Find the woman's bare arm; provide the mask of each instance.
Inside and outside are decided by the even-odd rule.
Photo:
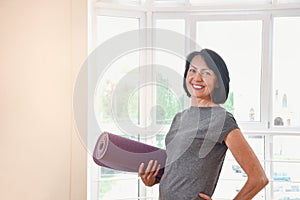
[[[224,140],[226,144],[236,160],[244,171],[247,174],[248,178],[245,184],[237,195],[234,199],[237,200],[250,200],[261,190],[268,184],[268,179],[257,157],[248,143],[239,129],[235,129],[230,132]]]

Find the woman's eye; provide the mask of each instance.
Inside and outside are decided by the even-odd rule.
[[[193,73],[197,72],[196,71],[195,69],[190,69],[189,71]]]
[[[202,75],[210,75],[212,74],[208,71],[204,71],[203,70]]]

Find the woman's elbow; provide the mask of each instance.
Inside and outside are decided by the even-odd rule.
[[[253,176],[248,178],[249,183],[250,183],[255,187],[260,190],[266,186],[269,182],[268,177],[267,179],[266,175],[263,175],[259,176]]]
[[[263,188],[269,183],[269,179],[264,175],[265,176],[259,176],[261,177],[256,180],[256,185],[262,189]]]
[[[264,188],[269,182],[269,179],[265,176],[264,176],[261,181],[261,182]]]

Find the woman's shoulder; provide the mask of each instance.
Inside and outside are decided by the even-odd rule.
[[[229,119],[234,120],[235,123],[236,121],[236,120],[233,114],[230,112],[226,110],[226,117]]]
[[[233,114],[225,109],[226,108],[219,106],[221,107],[216,108],[214,112],[213,113],[214,117],[212,118],[217,121],[221,121],[228,125],[229,124],[235,124],[237,127],[237,123],[235,118]]]

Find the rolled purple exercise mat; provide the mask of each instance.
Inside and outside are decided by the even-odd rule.
[[[149,145],[136,141],[132,140],[116,135],[107,132],[103,132],[99,137],[94,149],[93,156],[95,163],[101,166],[117,170],[131,172],[138,172],[139,165],[143,162],[146,167],[150,160],[157,160],[161,167],[157,177],[160,178],[164,172],[164,168],[166,160],[166,154],[165,150]]]

